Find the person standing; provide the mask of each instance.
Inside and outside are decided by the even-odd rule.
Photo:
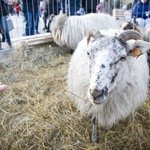
[[[25,23],[25,34],[26,36],[33,35],[36,33],[36,27],[37,23],[36,25],[38,18],[39,20],[39,9],[40,1],[38,0],[22,0],[22,12],[24,13]]]
[[[0,0],[0,24],[4,33],[5,39],[6,37],[6,41],[8,44],[9,48],[13,47],[12,46],[12,45],[9,32],[8,30],[7,19],[6,21],[8,14],[9,16],[8,7],[7,1],[3,0]]]
[[[47,32],[50,32],[49,27],[50,29],[51,20],[49,19],[48,21],[48,18],[52,15],[58,15],[61,9],[61,6],[59,1],[57,0],[46,0],[44,3],[43,7],[43,11],[44,15],[43,13],[44,17],[43,15],[44,25],[44,29],[48,28],[47,29]]]
[[[149,0],[140,0],[133,6],[132,13],[133,19],[134,17],[136,21],[141,28],[143,28],[148,24],[150,23],[150,4]]]
[[[43,15],[43,18],[44,26],[43,30],[47,29],[47,25],[48,13],[46,9],[47,9],[48,1],[47,0],[43,0],[43,7],[42,5],[43,9],[42,11]]]
[[[36,32],[35,30],[36,34],[40,34],[38,30],[39,24],[39,20],[41,16],[41,9],[39,4],[39,8],[37,16],[35,23],[35,28]]]

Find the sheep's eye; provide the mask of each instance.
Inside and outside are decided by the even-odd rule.
[[[127,57],[123,56],[119,59],[122,61],[126,60],[126,58]]]
[[[87,52],[88,57],[89,56],[89,52]]]

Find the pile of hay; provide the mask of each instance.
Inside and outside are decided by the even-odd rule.
[[[0,149],[10,150],[11,149],[20,150],[24,149],[29,150],[68,150],[108,150],[137,150],[142,149],[146,150],[150,149],[150,145],[149,141],[150,137],[150,103],[147,103],[136,112],[134,117],[131,116],[124,121],[113,127],[110,131],[105,131],[99,128],[99,134],[100,138],[99,143],[91,144],[89,137],[92,129],[90,119],[86,116],[82,119],[70,100],[65,96],[66,89],[66,85],[65,85],[67,69],[71,54],[67,53],[67,50],[58,47],[54,45],[29,48],[23,43],[16,51],[8,54],[0,55],[0,81],[5,84],[9,84],[9,89],[4,94],[0,94]]]

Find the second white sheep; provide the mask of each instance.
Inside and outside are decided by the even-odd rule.
[[[87,34],[89,30],[93,29],[97,30],[113,28],[119,28],[118,24],[117,23],[114,18],[107,14],[102,14],[92,13],[81,16],[67,16],[64,14],[60,13],[59,15],[55,16],[52,20],[50,28],[55,43],[62,47],[63,46],[65,46],[73,50],[75,50],[75,49],[82,38]]]

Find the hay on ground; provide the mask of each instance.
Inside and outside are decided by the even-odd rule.
[[[55,45],[48,45],[30,48],[25,45],[21,45],[17,50],[11,53],[2,55],[0,61],[0,78],[1,82],[9,85],[9,89],[4,94],[0,94],[0,149],[10,150],[11,149],[20,150],[24,149],[37,150],[35,149],[44,150],[110,150],[132,150],[130,149],[139,150],[146,150],[150,149],[150,145],[149,141],[150,137],[150,103],[145,103],[145,105],[135,112],[135,117],[131,116],[118,124],[108,131],[105,131],[101,129],[98,130],[100,138],[99,142],[94,144],[90,142],[89,135],[91,132],[91,124],[90,119],[86,116],[82,118],[70,100],[65,96],[66,85],[65,85],[68,63],[71,56],[68,52],[68,50],[60,48]]]

